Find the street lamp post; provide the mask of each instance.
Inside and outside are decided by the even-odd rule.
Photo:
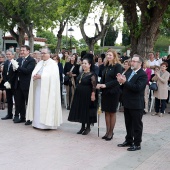
[[[74,31],[72,27],[71,27],[67,30],[69,31],[70,39],[70,51],[72,51],[72,32]]]

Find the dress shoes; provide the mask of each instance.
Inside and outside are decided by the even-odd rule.
[[[138,146],[134,145],[132,146],[126,150],[130,151],[134,151],[141,150],[141,146]]]
[[[126,142],[124,142],[121,144],[116,145],[119,147],[130,147],[134,145],[131,143],[129,143],[125,141]]]
[[[14,116],[13,121],[15,121],[19,119],[19,116]]]
[[[18,117],[18,119],[13,122],[16,123],[22,123],[26,122],[25,119],[19,119]]]
[[[12,115],[10,116],[11,115],[7,115],[3,118],[0,118],[3,120],[12,119],[13,116]]]
[[[85,128],[81,128],[80,131],[77,132],[77,134],[82,134],[84,132]]]
[[[33,122],[29,120],[27,121],[26,121],[25,125],[31,125],[32,123]]]
[[[86,128],[82,134],[82,135],[86,135],[92,130],[90,128]]]

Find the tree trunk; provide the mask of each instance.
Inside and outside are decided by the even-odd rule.
[[[129,0],[125,1],[123,0],[119,0],[119,1],[122,5],[123,6],[125,19],[128,25],[130,31],[131,43],[131,56],[136,53],[140,55],[145,58],[146,58],[148,53],[153,52],[154,44],[159,34],[159,27],[162,21],[162,17],[170,2],[170,0],[168,0],[164,1],[160,0],[156,3],[153,5],[148,3],[148,0]],[[137,6],[141,9],[141,14],[140,17],[137,13]]]
[[[26,23],[22,21],[19,23],[19,24],[22,29],[24,30],[28,37],[29,44],[30,48],[30,52],[33,53],[34,51],[34,40],[33,29],[33,25],[35,24],[31,23]]]
[[[57,40],[56,53],[58,54],[60,50],[61,46],[62,39],[62,35],[57,34],[58,42]]]
[[[96,33],[94,37],[88,37],[85,32],[84,27],[84,25],[86,21],[87,17],[84,17],[81,21],[79,26],[80,26],[81,33],[83,37],[83,38],[88,46],[89,50],[89,51],[93,51],[94,53],[94,46],[97,42],[98,40],[102,39],[105,35],[107,31],[108,30],[111,23],[112,21],[113,23],[113,18],[111,18],[108,16],[105,24],[103,24],[103,16],[101,16],[99,20],[100,26],[101,27],[101,31],[99,31],[99,28],[97,23],[95,23],[96,29],[98,31],[95,31]]]
[[[94,51],[94,46],[96,42],[95,38],[88,38],[86,41],[86,42],[88,46],[89,51],[95,52]]]
[[[20,27],[18,27],[19,37],[18,43],[19,47],[20,47],[25,44],[25,31]]]
[[[15,39],[17,42],[19,47],[20,47],[25,44],[25,39],[24,34],[25,36],[25,31],[20,27],[18,27],[18,34],[12,29],[14,28],[9,29],[9,31],[13,38],[15,38]]]
[[[63,32],[66,25],[66,23],[67,23],[69,18],[67,18],[66,21],[62,22],[64,21],[60,21],[60,25],[59,30],[57,36],[58,39],[56,47],[56,53],[58,53],[61,47],[62,35]]]
[[[29,42],[30,52],[33,53],[34,51],[34,38],[33,33],[32,35],[28,37]]]

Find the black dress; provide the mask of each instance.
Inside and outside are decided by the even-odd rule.
[[[122,66],[118,63],[114,65],[107,65],[104,69],[102,75],[101,82],[99,83],[107,85],[106,86],[106,88],[102,89],[102,93],[101,102],[102,111],[108,112],[111,113],[115,113],[117,109],[118,104],[121,91],[120,86],[117,80],[116,76],[118,73],[122,73]]]
[[[68,121],[74,122],[87,123],[96,123],[97,121],[97,101],[96,99],[93,103],[91,100],[91,93],[96,91],[96,89],[97,79],[95,74],[91,72],[87,73],[82,72],[77,78],[77,83],[75,91],[73,100],[68,118]]]
[[[4,81],[2,78],[2,72],[0,72],[0,90],[5,90],[6,89],[4,85],[5,82]]]

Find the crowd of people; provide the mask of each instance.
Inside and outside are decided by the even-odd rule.
[[[165,112],[166,104],[169,99],[168,86],[169,82],[170,60],[170,55],[166,58],[160,58],[158,53],[155,55],[152,51],[148,55],[148,59],[145,59],[139,55],[135,54],[131,57],[128,57],[125,52],[122,56],[113,49],[109,49],[106,53],[99,55],[95,55],[91,52],[82,51],[80,55],[76,53],[72,54],[66,50],[58,54],[51,54],[49,48],[42,48],[41,51],[36,51],[30,54],[30,48],[26,44],[16,49],[16,53],[10,49],[6,51],[6,54],[0,54],[0,109],[4,110],[6,101],[7,101],[7,114],[2,120],[12,119],[14,123],[25,123],[25,125],[31,125],[35,128],[42,129],[55,129],[62,124],[62,96],[63,88],[66,89],[67,99],[67,109],[69,112],[68,121],[81,123],[81,127],[77,134],[87,135],[91,130],[91,125],[97,122],[97,110],[100,104],[98,98],[100,92],[101,96],[101,111],[105,114],[106,132],[102,139],[108,141],[113,140],[114,129],[116,122],[116,114],[119,103],[123,107],[124,113],[126,133],[125,141],[117,146],[119,147],[130,147],[126,150],[131,151],[141,150],[143,125],[142,118],[149,110],[149,102],[153,93],[155,97],[155,111],[152,115],[162,117]],[[156,82],[158,89],[154,92],[149,89],[151,82]],[[13,113],[13,106],[15,103],[15,113]]]

